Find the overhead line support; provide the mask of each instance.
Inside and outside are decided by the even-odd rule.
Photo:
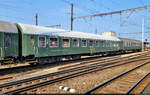
[[[71,20],[70,24],[71,22],[70,28],[71,26],[71,32],[73,29],[73,19],[74,21],[73,16],[73,4],[71,2]]]
[[[145,6],[136,8],[129,9],[117,11],[105,13],[101,13],[87,16],[74,17],[73,20],[78,19],[90,18],[98,16],[104,16],[108,15],[119,14],[127,12],[139,10],[146,9],[150,8],[150,4],[149,6]]]

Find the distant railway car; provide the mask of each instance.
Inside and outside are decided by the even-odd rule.
[[[141,41],[137,40],[124,38],[120,38],[121,42],[120,49],[122,51],[140,51],[142,47],[142,45]]]
[[[144,49],[150,49],[150,43],[148,42],[144,42]]]
[[[7,22],[0,21],[0,62],[6,60],[6,58],[11,58],[9,57],[17,58],[19,54],[19,50],[18,52],[19,47],[18,38],[19,40],[18,31],[18,30],[15,24]]]

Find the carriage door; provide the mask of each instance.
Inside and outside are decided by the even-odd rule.
[[[47,53],[46,51],[45,53],[46,48],[46,44],[47,46],[46,41],[46,37],[44,36],[38,36],[38,46],[36,50],[36,56],[41,57],[46,55]]]
[[[33,35],[31,36],[30,37],[30,46],[28,46],[30,49],[30,54],[35,55],[36,54],[35,41],[35,36]]]
[[[5,52],[5,56],[10,56],[11,50],[11,35],[7,33],[5,33],[4,36],[4,46]]]

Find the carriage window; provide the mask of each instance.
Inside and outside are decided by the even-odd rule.
[[[100,44],[103,48],[104,46],[104,41],[100,41]]]
[[[79,40],[75,39],[73,39],[73,47],[79,47]]]
[[[131,42],[129,42],[129,46],[131,46]]]
[[[104,41],[102,41],[102,47],[105,47]]]
[[[129,47],[129,42],[127,42],[127,46]]]
[[[119,44],[117,42],[116,47],[119,47]]]
[[[89,46],[93,46],[94,44],[94,43],[91,39],[89,42]]]
[[[95,46],[98,47],[99,45],[98,41],[95,41]]]
[[[82,47],[87,47],[87,40],[82,40]]]
[[[30,38],[30,42],[31,46],[35,46],[35,41],[34,36],[31,36]]]
[[[112,47],[114,47],[114,43],[112,41],[111,46]]]
[[[128,42],[125,42],[125,46],[128,47]]]
[[[39,47],[46,47],[46,38],[44,37],[39,37]]]
[[[11,43],[11,36],[8,34],[6,34],[5,37],[5,46],[6,48],[10,47]]]
[[[107,47],[109,47],[109,42],[107,40]]]
[[[62,42],[62,46],[65,47],[70,47],[70,43],[69,39],[63,39]]]
[[[58,38],[49,38],[49,47],[58,47]]]
[[[111,47],[111,42],[109,42],[109,47]]]
[[[113,46],[113,47],[117,47],[116,44],[118,43],[114,43]]]
[[[130,48],[131,44],[129,41],[129,46]]]
[[[106,43],[106,47],[108,47],[108,41],[106,41],[105,45]]]

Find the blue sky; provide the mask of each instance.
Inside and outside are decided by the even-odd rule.
[[[133,8],[150,5],[150,1],[148,0],[0,0],[0,20],[12,22],[22,23],[29,24],[35,24],[35,13],[38,13],[39,17],[39,25],[42,26],[48,26],[52,25],[61,24],[62,26],[58,28],[60,28],[68,30],[70,29],[70,6],[69,2],[74,4],[74,17],[89,15],[98,13],[102,13],[121,10],[126,9]],[[146,27],[150,27],[150,9],[145,9],[147,10],[142,10],[134,12],[123,13],[122,15],[118,14],[110,16],[98,17],[92,18],[88,18],[74,21],[74,30],[84,32],[91,33],[95,33],[96,29],[98,34],[101,34],[102,32],[109,31],[113,31],[117,33],[117,36],[124,37],[128,38],[141,39],[141,34],[136,32],[141,32],[141,28],[142,16],[140,15],[144,14],[145,18],[145,32],[150,32],[150,30]],[[145,36],[145,40],[147,38],[150,43],[150,33],[146,33]],[[130,33],[128,34],[123,34],[125,33]]]

